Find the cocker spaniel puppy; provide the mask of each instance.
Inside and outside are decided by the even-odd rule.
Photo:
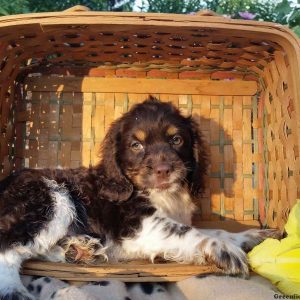
[[[208,161],[200,132],[191,118],[182,116],[174,106],[168,103],[162,103],[152,97],[144,102],[135,106],[112,124],[104,140],[102,152],[103,160],[99,165],[89,168],[67,169],[25,169],[6,178],[0,184],[0,299],[33,299],[21,283],[18,272],[22,262],[32,257],[43,256],[55,260],[62,249],[67,261],[88,261],[96,257],[111,261],[145,258],[152,260],[157,256],[172,261],[199,264],[214,263],[228,274],[237,274],[246,275],[248,271],[246,255],[242,248],[251,248],[266,237],[276,235],[276,230],[253,230],[234,234],[219,230],[202,230],[191,226],[191,219],[195,207],[191,199],[201,193],[204,187],[204,182]]]

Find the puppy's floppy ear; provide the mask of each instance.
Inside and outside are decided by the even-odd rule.
[[[207,173],[209,163],[208,156],[208,149],[206,144],[203,140],[202,134],[198,128],[200,126],[193,120],[191,116],[189,120],[190,122],[190,127],[193,145],[193,150],[194,162],[192,170],[193,170],[189,180],[191,193],[194,196],[198,196],[202,194],[204,190],[205,186],[205,176]]]
[[[128,199],[131,195],[133,191],[133,186],[125,176],[122,171],[119,165],[119,155],[122,155],[119,151],[120,142],[122,133],[122,118],[116,122],[112,124],[107,133],[104,139],[102,147],[102,162],[101,166],[105,175],[103,179],[101,179],[101,187],[98,196],[112,201],[124,201]]]

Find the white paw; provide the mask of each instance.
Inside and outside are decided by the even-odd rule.
[[[199,245],[200,250],[203,254],[207,263],[211,263],[215,264],[218,268],[222,269],[226,274],[239,275],[244,277],[248,277],[249,271],[246,254],[238,247],[231,243],[227,241],[220,240],[215,238],[207,238],[202,241]]]

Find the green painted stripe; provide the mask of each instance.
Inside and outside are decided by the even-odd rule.
[[[220,188],[223,189],[224,189],[224,165],[222,162],[220,165]]]
[[[232,109],[233,107],[233,105],[227,105],[223,103],[223,105],[221,104],[215,104],[211,105],[211,108],[216,109]]]
[[[251,174],[243,174],[243,176],[242,174],[243,178],[252,178],[253,175]]]
[[[202,105],[201,107],[201,104],[197,104],[199,103],[195,104],[193,102],[193,106],[192,109],[201,109]]]
[[[232,173],[224,173],[224,178],[232,178],[233,179],[234,178],[234,174]]]
[[[27,103],[36,104],[44,104],[61,105],[72,105],[74,104],[73,100],[64,99],[60,100],[50,100],[52,99],[45,101],[47,100],[40,99],[42,100],[35,100],[27,101]],[[90,100],[89,102],[84,102],[91,104]],[[82,104],[82,102],[77,103],[80,104]]]
[[[253,140],[243,140],[243,144],[247,144],[250,145],[248,144],[252,145],[253,144]]]
[[[193,96],[189,95],[187,97],[187,106],[188,114],[191,115],[192,113],[193,106],[192,97]]]
[[[222,176],[223,175],[219,172],[213,172],[215,173],[211,173],[210,176],[210,177],[215,178],[221,178]],[[234,174],[232,173],[224,173],[223,176],[225,178],[234,178]]]
[[[219,144],[220,150],[219,150],[221,154],[224,154],[225,136],[224,130],[222,127],[219,132]],[[219,116],[220,124],[223,124],[224,120],[224,96],[221,96],[220,99],[220,105],[219,107],[220,111]]]
[[[224,130],[220,130],[220,136],[219,134],[220,138],[220,145],[219,143],[220,149],[220,153],[223,154],[224,154],[225,139],[224,134]]]
[[[40,141],[43,142],[93,142],[97,143],[102,142],[102,139],[95,139],[94,137],[90,138],[84,138],[76,137],[72,138],[72,139],[61,136],[49,136],[46,141]],[[39,141],[41,137],[37,136],[31,136],[25,139],[32,141]]]
[[[210,142],[210,145],[213,146],[219,146],[221,145],[221,141],[219,139],[218,141],[214,141]],[[232,141],[228,140],[224,140],[223,143],[223,145],[231,145],[233,144]]]

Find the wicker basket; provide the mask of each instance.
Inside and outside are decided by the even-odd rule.
[[[15,170],[25,167],[76,167],[80,165],[88,166],[97,163],[99,146],[110,123],[137,102],[152,94],[164,101],[172,101],[186,114],[193,114],[198,121],[210,147],[211,164],[206,193],[198,202],[199,211],[194,223],[199,226],[225,228],[235,231],[262,224],[282,229],[291,207],[299,195],[300,76],[300,44],[295,35],[285,27],[276,24],[248,21],[233,20],[216,16],[155,14],[113,13],[89,12],[80,6],[64,12],[21,15],[0,18],[0,76],[1,80],[0,101],[0,177],[3,178]],[[196,273],[210,271],[208,267],[194,267],[169,264],[159,265],[137,264],[85,268],[87,267],[36,262],[27,264],[23,272],[30,274],[51,275],[74,281],[95,280],[100,277],[119,278],[129,281],[177,280]]]

